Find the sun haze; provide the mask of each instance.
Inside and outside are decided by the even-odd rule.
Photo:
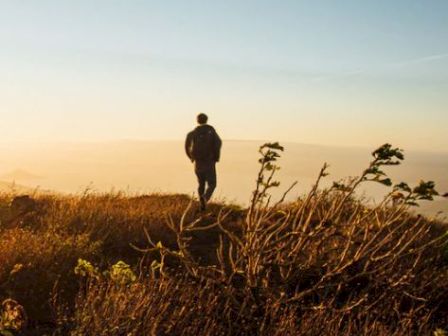
[[[0,110],[3,141],[99,141],[117,139],[182,139],[191,126],[197,111],[206,111],[224,139],[270,139],[303,143],[376,146],[387,140],[408,149],[444,151],[448,144],[446,134],[448,98],[448,4],[445,0],[360,2],[352,0],[338,2],[320,1],[133,1],[7,1],[0,4],[0,69],[2,76],[0,87]]]
[[[229,335],[354,335],[361,336],[448,335],[448,12],[447,0],[0,0],[0,335],[173,335],[196,336]]]

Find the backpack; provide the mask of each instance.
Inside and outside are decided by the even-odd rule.
[[[193,137],[192,155],[195,160],[204,161],[209,161],[215,160],[216,137],[216,133],[212,127],[206,127],[202,126],[195,129]]]

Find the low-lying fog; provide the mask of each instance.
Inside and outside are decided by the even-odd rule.
[[[81,193],[87,188],[99,191],[121,190],[130,193],[146,193],[155,192],[192,194],[197,186],[192,165],[185,155],[182,141],[117,141],[107,143],[10,145],[0,145],[0,182],[12,182],[29,187],[72,193]],[[368,164],[371,158],[370,153],[374,148],[350,148],[284,143],[285,151],[279,163],[282,168],[278,174],[278,180],[282,182],[277,195],[296,180],[300,183],[289,196],[292,198],[304,193],[310,188],[324,162],[330,163],[330,175],[324,181],[324,186],[344,177],[359,175]],[[251,141],[224,141],[222,159],[218,166],[218,187],[214,197],[246,205],[254,186],[258,167],[258,147],[263,142]],[[386,171],[394,182],[405,181],[414,186],[421,179],[435,181],[439,192],[448,192],[448,153],[405,152],[405,160],[401,166],[386,167]],[[419,210],[430,215],[440,211],[448,211],[448,200],[440,199],[430,204],[426,201]],[[366,196],[378,199],[388,188],[367,182],[362,190]],[[5,183],[1,183],[0,188],[7,188]]]

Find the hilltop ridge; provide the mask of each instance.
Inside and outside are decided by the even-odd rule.
[[[30,200],[21,198],[13,202],[14,194],[0,194],[0,297],[10,306],[19,307],[29,315],[1,313],[0,325],[13,325],[29,336],[47,333],[90,335],[139,335],[245,335],[281,336],[290,334],[329,335],[339,334],[372,336],[428,334],[448,324],[448,294],[447,225],[438,220],[413,214],[409,209],[421,199],[432,200],[437,194],[434,183],[422,181],[416,187],[403,183],[395,184],[383,202],[373,205],[356,196],[355,190],[364,183],[391,185],[393,181],[381,170],[404,160],[401,150],[386,143],[371,154],[373,158],[361,175],[321,187],[321,180],[327,177],[327,165],[322,168],[308,193],[292,201],[273,201],[270,195],[278,186],[275,176],[281,145],[275,143],[262,146],[258,178],[249,207],[213,201],[204,213],[194,198],[184,194],[157,194],[130,196],[120,192],[102,193],[88,191],[75,195],[41,194]]]
[[[38,185],[43,188],[66,193],[82,193],[87,187],[104,193],[113,190],[124,190],[130,193],[144,194],[156,192],[189,194],[196,190],[196,180],[190,162],[185,155],[182,141],[153,141],[128,140],[120,141],[89,143],[35,144],[30,148],[23,146],[1,149],[0,153],[4,159],[3,166],[11,171],[15,166],[26,171],[37,172],[42,178],[36,181],[28,180],[20,183],[33,187]],[[289,201],[305,193],[313,183],[317,173],[325,161],[330,165],[328,178],[322,182],[329,184],[347,176],[356,176],[361,172],[370,156],[371,149],[354,147],[350,148],[292,143],[285,143],[285,150],[279,163],[282,168],[278,173],[279,180],[285,187],[297,179],[299,183],[289,196]],[[221,161],[218,165],[218,186],[216,192],[217,198],[230,200],[243,206],[247,205],[255,182],[254,178],[257,171],[257,150],[262,141],[224,141]],[[413,151],[405,151],[405,162],[399,167],[388,167],[387,172],[395,182],[404,181],[415,185],[421,177],[434,181],[441,190],[448,190],[448,181],[446,173],[448,166],[448,155],[443,153],[425,153]],[[443,200],[434,205],[423,202],[419,210],[425,214],[432,215],[439,211],[448,211],[448,200]],[[360,192],[379,201],[388,188],[367,183]],[[281,191],[274,191],[274,197],[281,197]]]

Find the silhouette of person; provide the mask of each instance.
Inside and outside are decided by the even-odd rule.
[[[207,202],[209,201],[216,187],[217,182],[216,171],[216,162],[219,162],[222,142],[214,128],[207,124],[208,119],[207,115],[200,113],[197,117],[197,122],[199,125],[187,135],[185,143],[185,150],[188,157],[194,164],[195,173],[198,180],[198,194],[201,206],[201,210],[205,211]]]

